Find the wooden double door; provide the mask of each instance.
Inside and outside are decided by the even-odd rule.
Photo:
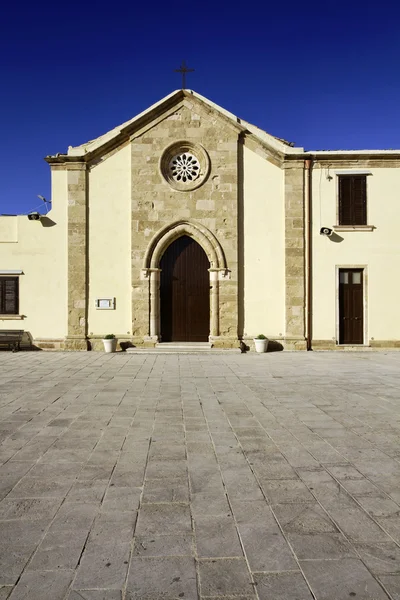
[[[364,310],[363,273],[363,269],[339,269],[339,344],[364,344]]]
[[[161,275],[160,280],[160,302],[161,336],[162,342],[180,341],[185,342],[208,342],[210,322],[210,302],[209,261],[204,251],[198,243],[188,236],[182,236],[173,242],[166,250],[160,262]]]

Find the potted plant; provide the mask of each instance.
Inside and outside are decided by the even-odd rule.
[[[114,334],[108,334],[103,338],[104,349],[106,353],[111,353],[116,351],[117,343],[118,341]]]
[[[268,338],[264,335],[263,334],[259,334],[254,340],[256,352],[261,353],[263,353],[267,351],[268,342]]]

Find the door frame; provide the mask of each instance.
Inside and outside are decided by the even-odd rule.
[[[160,334],[160,261],[165,251],[172,242],[183,235],[191,237],[200,245],[208,257],[210,264],[209,272],[210,280],[210,341],[220,337],[220,288],[223,282],[231,279],[231,271],[228,266],[222,247],[213,233],[202,224],[187,219],[171,223],[161,229],[152,239],[145,253],[143,267],[141,271],[141,279],[148,280],[148,302],[149,312],[148,331],[149,335],[145,337],[145,341],[158,342]]]
[[[161,267],[164,257],[174,244],[186,237],[202,254],[202,257],[197,256],[193,259],[197,261],[197,268],[201,258],[201,260],[205,259],[207,266],[203,272],[202,279],[207,272],[207,281],[206,288],[202,290],[201,294],[204,293],[204,298],[202,295],[202,301],[206,302],[206,296],[208,305],[207,318],[207,334],[203,333],[206,339],[200,342],[209,341],[211,333],[210,327],[212,326],[211,319],[211,292],[210,267],[209,258],[201,245],[191,236],[180,236],[173,241],[165,250],[160,260],[159,279],[159,332],[158,337],[161,342],[165,342],[163,335],[163,323],[162,319],[163,313],[162,292],[163,270]],[[185,324],[184,329],[187,338],[188,335],[188,321],[187,319],[189,312],[188,302],[189,296],[186,296],[184,301],[186,313]],[[166,341],[177,343],[182,342],[195,343],[195,340],[182,339],[186,336],[180,338]],[[185,261],[190,271],[194,270],[194,263],[189,263],[186,254]],[[173,326],[173,319],[171,314],[171,331],[172,337],[174,337]],[[173,307],[175,297],[172,291],[172,305]],[[174,266],[170,274],[173,281]],[[182,311],[178,311],[179,316]],[[178,295],[182,298],[181,293]],[[176,261],[172,264],[176,265]]]
[[[353,264],[341,264],[335,266],[335,283],[336,305],[336,313],[335,317],[336,325],[335,329],[336,335],[336,346],[368,346],[368,314],[367,310],[368,308],[368,265],[364,264]],[[340,336],[339,292],[339,274],[341,269],[358,269],[363,271],[363,344],[339,344]]]

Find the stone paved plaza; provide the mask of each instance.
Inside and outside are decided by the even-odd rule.
[[[280,600],[377,600],[400,599],[400,353],[278,353],[259,355],[139,355],[91,353],[13,353],[0,352],[0,600],[196,600],[200,598]]]

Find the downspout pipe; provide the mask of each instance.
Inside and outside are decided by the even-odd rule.
[[[307,266],[306,301],[307,326],[306,335],[307,352],[312,350],[312,317],[313,313],[312,308],[312,295],[313,291],[312,286],[312,178],[313,158],[306,158],[304,165],[306,177],[306,191],[307,213],[306,246]]]

